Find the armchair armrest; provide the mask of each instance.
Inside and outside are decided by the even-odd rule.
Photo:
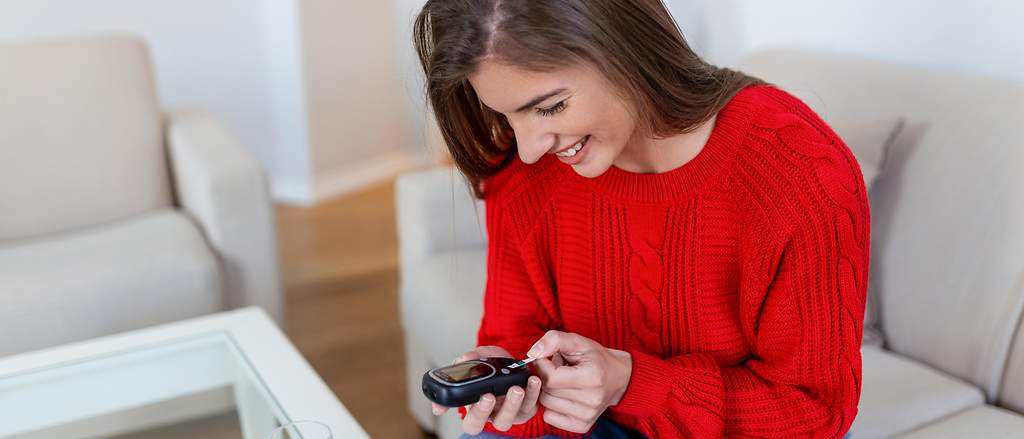
[[[474,198],[463,176],[453,166],[442,166],[403,175],[398,180],[396,186],[396,207],[400,257],[403,274],[411,267],[418,265],[428,256],[442,252],[463,249],[484,249],[487,243],[483,201]]]
[[[274,213],[269,194],[267,178],[259,164],[229,132],[210,113],[200,110],[187,110],[167,115],[167,141],[177,203],[196,220],[220,260],[225,280],[226,305],[231,308],[253,305],[260,306],[279,323],[283,323],[284,306],[278,259]]]

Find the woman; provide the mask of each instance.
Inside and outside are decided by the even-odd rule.
[[[538,358],[529,385],[460,409],[466,436],[563,437],[744,437],[842,437],[856,416],[861,374],[860,347],[868,270],[869,208],[860,168],[845,144],[814,112],[790,94],[743,73],[708,65],[691,52],[670,15],[659,0],[428,0],[415,24],[415,41],[426,75],[429,98],[452,158],[485,203],[489,238],[488,275],[478,347],[458,360],[490,356]]]

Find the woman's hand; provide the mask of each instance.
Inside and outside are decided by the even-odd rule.
[[[536,376],[531,376],[528,381],[528,386],[525,390],[518,386],[514,386],[509,389],[506,395],[496,398],[490,393],[482,395],[478,402],[467,407],[467,414],[462,423],[464,432],[471,435],[475,435],[481,432],[486,423],[490,421],[498,431],[508,431],[513,425],[525,423],[535,415],[542,381]],[[458,357],[452,364],[479,358],[494,357],[513,357],[504,349],[497,346],[481,346]],[[446,413],[448,408],[432,402],[432,410],[435,415],[440,415]]]
[[[538,359],[534,363],[543,382],[544,389],[538,400],[545,408],[544,421],[552,426],[576,433],[587,433],[607,407],[618,404],[628,385],[632,370],[632,358],[628,352],[605,348],[597,342],[576,334],[549,330],[531,349],[528,355]]]

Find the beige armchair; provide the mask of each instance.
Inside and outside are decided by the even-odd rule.
[[[152,71],[145,46],[139,39],[126,35],[99,35],[0,44],[0,189],[0,335],[0,356],[249,305],[259,305],[281,322],[283,308],[273,215],[265,174],[243,147],[208,113],[196,110],[163,115],[159,106]]]

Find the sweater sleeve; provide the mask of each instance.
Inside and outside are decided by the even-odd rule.
[[[741,242],[741,271],[738,318],[751,347],[751,357],[737,365],[722,366],[709,354],[695,353],[663,359],[634,350],[632,376],[621,402],[609,409],[616,420],[635,427],[650,437],[841,437],[851,425],[856,414],[861,385],[861,363],[860,350],[869,255],[869,209],[860,173],[845,166],[852,158],[844,148],[825,157],[821,169],[814,169],[814,176],[802,190],[790,185],[787,203],[792,210],[750,226]]]
[[[516,227],[523,224],[522,217],[523,213],[509,208],[504,200],[497,197],[485,199],[486,226],[488,234],[488,251],[487,278],[484,296],[484,313],[478,333],[478,346],[493,345],[502,347],[517,359],[525,358],[530,347],[550,329],[557,329],[561,326],[550,281],[545,276],[539,249],[535,241],[537,237],[522,238],[523,233]],[[544,407],[538,406],[538,413],[526,423],[515,425],[507,432],[498,431],[488,422],[485,427],[485,431],[502,435],[527,438],[549,435],[576,438],[582,435],[555,428],[543,422]],[[466,414],[465,408],[459,408],[460,416],[464,418]]]

